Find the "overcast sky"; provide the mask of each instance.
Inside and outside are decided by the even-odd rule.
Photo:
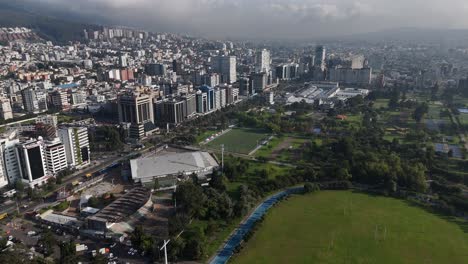
[[[44,2],[66,10],[82,14],[95,16],[112,21],[116,24],[138,26],[149,30],[183,33],[188,33],[215,38],[260,38],[271,39],[288,38],[310,38],[336,36],[406,27],[439,28],[468,28],[468,0],[32,0],[36,2]]]

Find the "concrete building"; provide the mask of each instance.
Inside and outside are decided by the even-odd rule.
[[[170,99],[157,101],[154,105],[154,110],[155,122],[159,124],[178,124],[182,122],[186,119],[186,111],[185,100],[178,98],[172,98]]]
[[[185,116],[187,119],[190,118],[195,115],[197,111],[196,112],[197,107],[196,100],[196,95],[194,94],[187,94],[181,97],[185,102],[184,107],[185,105]]]
[[[13,185],[17,180],[21,180],[20,166],[19,165],[16,149],[16,147],[19,143],[19,139],[15,139],[11,140],[7,138],[0,139],[1,164],[3,169],[4,176],[6,176],[8,181],[10,185]]]
[[[325,70],[326,64],[326,48],[323,46],[317,46],[315,50],[315,53],[314,66],[322,70],[322,71]]]
[[[153,96],[149,91],[145,92],[134,91],[134,92],[127,93],[120,95],[118,99],[118,103],[119,121],[122,123],[129,123],[130,125],[129,137],[138,140],[143,138],[156,129],[154,125]]]
[[[82,167],[90,164],[90,150],[88,133],[88,129],[85,127],[65,127],[58,130],[59,137],[65,148],[66,156],[68,165],[72,167]]]
[[[44,112],[48,110],[47,103],[47,95],[45,91],[37,90],[35,90],[31,88],[27,88],[21,91],[23,102],[24,109],[30,113],[40,113]]]
[[[221,74],[221,82],[231,84],[236,82],[237,80],[237,68],[236,70],[237,64],[236,57],[234,56],[218,56],[213,58],[212,63],[213,70],[217,73]]]
[[[64,110],[69,110],[70,108],[70,104],[68,98],[68,94],[66,91],[60,90],[56,90],[49,94],[50,100],[50,102],[53,108],[63,111]]]
[[[45,143],[45,152],[46,166],[49,173],[53,175],[57,175],[57,173],[67,168],[68,166],[67,158],[65,148],[64,146],[58,138],[57,137],[54,141],[46,142]]]
[[[207,94],[207,98],[208,102],[207,107],[207,111],[211,111],[214,107],[214,89],[211,87],[204,85],[199,88],[202,92]]]
[[[255,73],[251,75],[252,79],[252,86],[256,93],[260,93],[264,91],[265,90],[267,86],[268,78],[267,74],[263,72],[259,73]]]
[[[196,94],[196,109],[197,113],[203,114],[208,112],[208,95],[205,93],[200,92],[202,91],[198,91]]]
[[[0,118],[5,120],[12,119],[13,117],[12,106],[11,108],[10,100],[7,98],[0,98]]]
[[[32,188],[45,184],[50,176],[48,172],[46,164],[45,151],[45,146],[43,140],[31,140],[26,142],[18,144],[16,150],[19,163],[20,171],[21,178],[23,182],[27,184]]]
[[[221,79],[219,74],[215,73],[210,73],[212,74],[206,74],[204,77],[204,81],[203,83],[208,86],[213,87],[214,87],[220,84],[220,79]]]
[[[370,68],[355,69],[349,68],[333,68],[329,70],[329,80],[333,82],[337,82],[345,84],[350,84],[367,86],[371,84],[372,69]]]
[[[256,60],[255,70],[257,73],[262,72],[264,72],[268,74],[271,70],[271,58],[270,53],[268,50],[264,49],[257,53]]]
[[[145,65],[145,73],[152,76],[165,76],[167,73],[167,69],[166,65],[157,63],[151,63]]]

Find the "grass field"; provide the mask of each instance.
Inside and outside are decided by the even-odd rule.
[[[244,246],[243,250],[232,259],[232,263],[393,263],[468,263],[468,240],[467,227],[463,230],[461,225],[433,214],[400,200],[342,191],[323,191],[314,194],[292,197],[271,210],[257,232]]]
[[[226,151],[244,154],[249,154],[261,141],[268,138],[268,134],[263,131],[250,129],[232,129],[232,130],[215,139],[206,145],[208,147],[212,149],[220,149],[223,143]]]

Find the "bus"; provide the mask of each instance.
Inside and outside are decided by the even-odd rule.
[[[4,214],[0,214],[0,220],[5,219],[8,215],[8,213],[2,213]]]

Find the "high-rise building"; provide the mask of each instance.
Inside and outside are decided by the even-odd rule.
[[[210,73],[212,74],[206,74],[204,77],[204,81],[203,83],[208,86],[213,87],[214,87],[220,84],[220,78],[219,74],[215,73]]]
[[[124,123],[130,123],[130,128],[129,137],[135,139],[141,139],[145,137],[147,133],[149,133],[155,130],[154,122],[153,103],[153,98],[152,94],[148,91],[144,92],[136,91],[126,93],[119,96],[118,101],[119,122]]]
[[[199,88],[202,92],[207,94],[208,105],[207,106],[207,111],[211,111],[214,107],[214,89],[211,87],[204,85]]]
[[[128,62],[127,59],[128,61],[127,55],[123,54],[124,55],[120,55],[119,58],[119,66],[123,68],[127,67],[128,66]]]
[[[194,94],[187,94],[181,97],[183,98],[181,99],[185,100],[185,105],[184,103],[185,109],[185,116],[186,118],[190,118],[195,115],[197,111],[195,110],[197,109],[196,104],[196,95]]]
[[[267,74],[264,72],[260,72],[262,73],[254,73],[251,75],[252,79],[252,86],[256,93],[260,93],[264,91],[262,90],[265,90],[267,86],[268,78]]]
[[[197,113],[204,113],[208,112],[208,95],[205,93],[200,92],[202,91],[198,91],[196,94],[196,109]]]
[[[90,150],[88,133],[88,129],[85,127],[65,127],[58,130],[59,137],[61,141],[65,148],[66,156],[68,165],[74,167],[82,167],[90,164]]]
[[[366,86],[371,83],[372,69],[370,68],[355,69],[349,68],[333,68],[329,70],[329,80],[333,82],[337,82],[347,84],[361,85]]]
[[[21,91],[23,101],[23,105],[25,110],[31,113],[39,113],[44,112],[48,110],[47,105],[47,95],[45,91],[39,90],[35,90],[31,88],[27,88]]]
[[[0,98],[0,118],[5,120],[12,119],[13,117],[12,106],[11,108],[10,100],[7,98]]]
[[[54,141],[45,142],[45,151],[46,165],[48,172],[55,175],[68,167],[68,165],[65,148],[61,141],[57,137]]]
[[[257,53],[256,62],[255,68],[256,72],[264,72],[268,74],[271,70],[271,58],[270,53],[268,50],[264,49]]]
[[[152,76],[165,76],[167,72],[167,68],[166,65],[157,63],[151,63],[145,65],[145,73]]]
[[[21,180],[21,176],[20,171],[16,149],[16,145],[19,144],[19,139],[11,140],[7,138],[3,138],[5,139],[0,139],[0,147],[1,157],[0,162],[2,165],[4,176],[6,176],[8,181],[10,185],[13,185],[17,180]]]
[[[365,57],[362,55],[356,55],[358,56],[353,56],[351,63],[351,68],[354,69],[360,69],[364,68],[365,64]]]
[[[252,96],[256,94],[255,88],[254,90],[253,87],[253,79],[250,75],[248,78],[246,77],[239,79],[239,94],[243,96]]]
[[[221,81],[224,83],[229,83],[227,84],[235,83],[237,80],[237,71],[236,67],[237,67],[236,57],[234,56],[216,56],[218,57],[214,57],[212,61],[212,65],[214,72],[221,74]]]
[[[50,100],[51,105],[56,109],[63,111],[64,110],[69,110],[71,106],[68,100],[68,95],[67,91],[60,90],[56,90],[49,94]]]
[[[155,112],[155,119],[157,123],[161,123],[178,124],[184,121],[186,117],[185,111],[186,107],[185,104],[185,100],[172,98],[174,99],[163,100],[155,102],[154,106]]]
[[[318,67],[323,70],[325,69],[326,63],[326,48],[323,46],[317,46],[315,50],[315,53],[314,66]]]
[[[32,140],[18,144],[16,150],[19,163],[20,171],[21,178],[23,182],[28,184],[32,188],[45,184],[50,176],[48,172],[46,164],[45,151],[45,146],[43,140],[36,140]]]
[[[179,75],[181,75],[183,72],[182,63],[180,61],[174,60],[173,60],[172,64],[173,72],[175,72]]]

